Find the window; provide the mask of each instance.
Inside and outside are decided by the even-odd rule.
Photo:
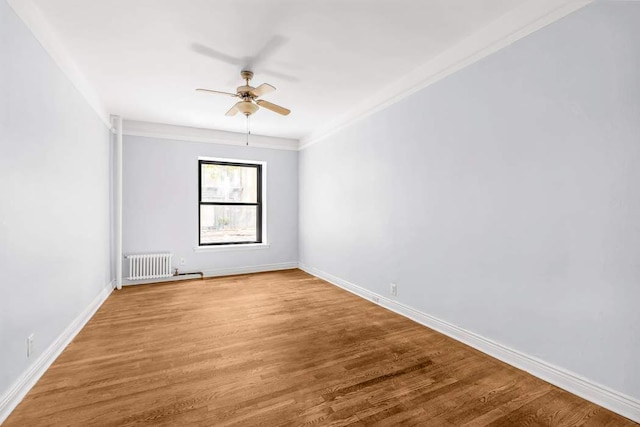
[[[262,243],[262,219],[263,215],[262,196],[262,164],[258,164],[211,160],[199,160],[199,246]]]

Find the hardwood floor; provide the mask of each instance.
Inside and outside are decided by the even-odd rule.
[[[72,425],[76,426],[155,425],[404,425],[447,426],[473,425],[526,426],[547,425],[626,426],[634,423],[453,340],[298,270],[285,271],[165,284],[141,285],[114,292],[8,419],[4,426]]]

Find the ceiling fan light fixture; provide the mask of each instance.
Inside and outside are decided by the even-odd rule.
[[[259,108],[259,107],[250,101],[243,101],[236,104],[236,108],[243,114],[246,115],[250,115],[256,112]]]
[[[245,80],[246,84],[238,87],[235,94],[228,92],[199,88],[196,91],[229,96],[241,99],[225,114],[228,116],[234,116],[239,112],[248,117],[257,111],[262,107],[279,114],[285,116],[291,112],[290,110],[259,98],[266,94],[273,92],[277,89],[268,83],[264,83],[254,88],[249,83],[254,74],[250,71],[244,70],[241,73],[241,77]]]

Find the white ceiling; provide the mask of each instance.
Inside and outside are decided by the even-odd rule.
[[[227,117],[223,114],[233,105],[235,99],[194,92],[196,86],[232,92],[242,83],[239,75],[240,69],[249,68],[255,72],[254,85],[267,81],[279,89],[264,98],[293,110],[289,116],[283,117],[266,110],[259,111],[251,119],[252,133],[300,139],[351,113],[367,99],[372,99],[443,52],[532,1],[513,0],[215,0],[31,0],[47,25],[109,113],[120,115],[127,119],[242,132],[247,127],[244,116]],[[547,4],[557,3],[554,7],[567,2],[546,0]]]

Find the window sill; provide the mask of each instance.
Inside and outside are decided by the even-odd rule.
[[[239,244],[223,245],[201,246],[197,246],[192,249],[197,253],[218,252],[238,251],[257,250],[268,249],[271,245],[267,243],[253,243],[251,244]]]

